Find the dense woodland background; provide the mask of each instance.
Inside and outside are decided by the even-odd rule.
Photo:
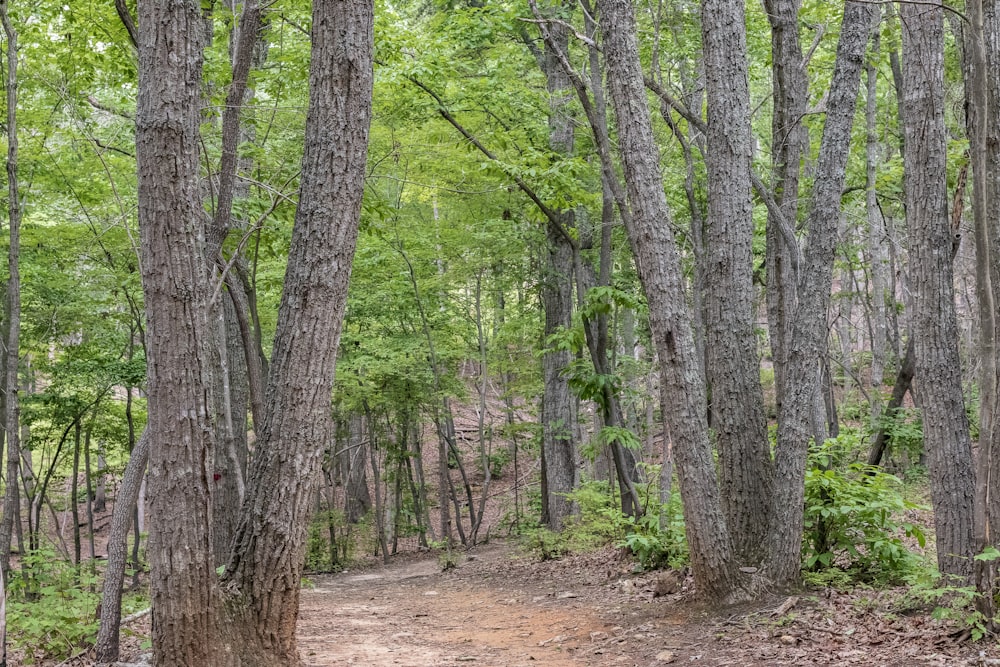
[[[938,586],[932,573],[945,574],[951,608],[980,634],[993,628],[998,527],[997,300],[1000,296],[1000,21],[994,1],[895,3],[703,0],[513,2],[433,0],[397,3],[204,0],[178,3],[78,0],[0,4],[4,27],[7,169],[3,386],[5,501],[0,541],[11,641],[26,659],[63,658],[97,643],[98,660],[116,659],[124,575],[126,614],[154,605],[157,664],[276,664],[294,657],[299,575],[420,548],[440,549],[446,565],[455,550],[497,537],[519,536],[541,558],[611,542],[629,549],[642,567],[689,567],[700,593],[718,603],[750,600],[803,580]],[[233,659],[206,644],[254,646]],[[182,565],[170,547],[184,544],[196,555]],[[185,604],[205,612],[183,622]]]

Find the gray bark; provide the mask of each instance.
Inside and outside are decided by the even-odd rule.
[[[888,307],[893,296],[888,292],[889,280],[889,268],[888,239],[886,231],[887,222],[877,201],[876,170],[880,154],[876,123],[877,117],[877,73],[876,60],[880,54],[880,32],[877,28],[873,33],[871,45],[871,54],[865,68],[866,84],[866,209],[868,225],[867,245],[870,270],[870,337],[872,358],[870,380],[872,403],[871,409],[873,428],[882,408],[881,394],[888,348]]]
[[[664,416],[671,433],[685,511],[687,537],[691,555],[692,572],[701,594],[715,600],[730,601],[746,597],[746,584],[737,568],[718,490],[705,413],[706,399],[684,290],[677,247],[670,226],[670,216],[659,171],[659,153],[652,130],[640,65],[634,11],[629,0],[601,0],[598,5],[608,71],[609,88],[618,123],[619,145],[627,187],[631,215],[623,216],[650,311],[650,324],[661,367],[661,387]]]
[[[750,106],[744,0],[705,0],[702,5],[702,26],[707,108],[706,158],[708,197],[704,266],[700,272],[704,285],[706,372],[710,395],[710,411],[719,457],[723,508],[738,558],[747,562],[758,561],[767,531],[771,490],[771,459],[765,419],[753,314],[752,261],[753,225],[750,174],[751,165]]]
[[[195,35],[202,30],[199,5],[189,2],[147,2],[139,6],[139,91],[136,134],[142,273],[147,319],[148,428],[151,435],[149,483],[153,521],[149,538],[154,656],[157,665],[196,664],[226,665],[218,620],[219,594],[212,555],[210,503],[214,448],[208,376],[213,337],[208,317],[211,290],[205,254],[204,219],[199,188],[198,132],[202,59]]]
[[[795,269],[796,258],[801,252],[797,243],[781,232],[782,223],[794,229],[799,217],[799,184],[802,160],[808,144],[808,134],[803,124],[808,102],[808,83],[799,36],[799,18],[800,0],[765,0],[764,4],[772,30],[772,78],[774,111],[772,118],[772,192],[779,211],[769,210],[766,235],[767,300],[768,326],[775,378],[776,402],[779,414],[786,392],[786,371],[792,319],[795,309],[798,274]]]
[[[213,338],[210,317],[215,290],[206,254],[205,216],[201,207],[197,165],[201,72],[201,56],[197,37],[202,29],[199,3],[151,1],[140,5],[140,86],[137,127],[143,282],[146,297],[149,424],[151,434],[150,483],[155,520],[150,540],[154,618],[154,659],[157,665],[297,664],[295,626],[306,530],[322,455],[332,436],[331,395],[335,359],[359,217],[372,89],[372,5],[363,1],[314,4],[309,99],[301,187],[262,417],[256,424],[258,440],[248,492],[225,578],[225,608],[212,557],[211,487],[215,456],[212,411]]]
[[[820,357],[824,350],[832,286],[832,274],[847,160],[864,56],[875,12],[872,4],[849,1],[845,7],[828,101],[807,228],[808,240],[796,292],[797,304],[792,319],[792,336],[787,342],[787,365],[785,377],[785,394],[779,408],[778,441],[775,456],[775,490],[772,507],[773,520],[769,537],[769,558],[761,582],[783,588],[798,581],[803,527],[804,479],[808,447],[815,434],[813,419],[820,375]]]
[[[100,611],[100,624],[95,647],[96,663],[113,663],[119,659],[119,629],[121,617],[121,602],[124,577],[128,556],[128,534],[133,522],[134,510],[147,466],[151,437],[147,429],[134,447],[125,469],[112,515],[107,546],[107,566],[105,570]]]
[[[224,584],[244,607],[234,613],[237,626],[249,629],[243,633],[245,662],[298,663],[295,634],[307,523],[324,450],[333,437],[331,398],[335,362],[359,221],[368,139],[373,79],[373,6],[365,1],[313,3],[310,97],[300,192],[265,397],[263,424],[256,424],[258,439],[244,506]]]
[[[559,530],[574,511],[574,503],[566,496],[577,486],[576,451],[574,437],[576,418],[573,398],[564,372],[573,358],[568,349],[550,349],[544,353],[542,360],[543,390],[541,414],[542,429],[543,495],[543,521],[551,530]],[[572,327],[574,249],[565,234],[557,229],[556,224],[567,230],[575,224],[573,210],[558,212],[557,217],[546,229],[547,251],[542,287],[542,303],[544,311],[544,336],[546,340],[554,333]],[[549,143],[552,150],[564,155],[572,155],[574,142],[573,120],[569,111],[572,84],[560,65],[552,47],[547,43],[542,61],[549,98]],[[555,42],[564,54],[568,45],[569,32],[565,26],[554,24],[550,27]]]
[[[18,172],[18,131],[16,110],[18,105],[17,36],[9,17],[7,1],[3,0],[0,4],[0,15],[6,40],[6,64],[4,80],[7,106],[6,120],[8,144],[6,167],[8,186],[8,268],[9,272],[5,295],[3,384],[4,402],[3,419],[7,445],[7,463],[3,518],[0,524],[0,572],[6,578],[10,568],[10,549],[13,533],[19,529],[20,515],[19,481],[20,477],[20,437],[18,388],[20,313],[19,239],[21,219]]]
[[[966,115],[973,172],[973,211],[975,224],[977,301],[979,306],[980,334],[978,356],[981,364],[980,389],[980,415],[975,506],[974,545],[976,552],[997,544],[1000,527],[1000,498],[993,490],[1000,475],[1000,425],[998,421],[1000,382],[997,354],[998,321],[995,304],[1000,302],[1000,270],[996,265],[998,250],[998,214],[1000,210],[1000,127],[994,113],[1000,106],[1000,52],[1000,12],[995,0],[969,0],[966,4],[966,14],[969,20],[966,35],[965,79],[967,108]],[[998,561],[975,561],[975,583],[981,595],[976,607],[990,620],[996,617],[996,591],[998,583]]]
[[[947,139],[944,118],[944,39],[942,11],[938,0],[920,5],[901,4],[899,11],[903,29],[903,99],[906,152],[904,157],[906,210],[910,242],[910,273],[914,296],[912,324],[916,364],[914,387],[922,406],[925,450],[928,458],[939,568],[942,573],[967,578],[971,573],[974,478],[969,431],[963,398],[953,283],[952,247],[955,239],[949,223],[947,188]]]

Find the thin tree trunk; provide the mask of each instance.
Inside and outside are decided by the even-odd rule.
[[[20,503],[18,482],[20,478],[20,435],[18,390],[20,306],[19,242],[21,219],[18,172],[18,140],[17,109],[18,105],[17,34],[10,19],[7,0],[0,0],[0,15],[6,40],[6,54],[5,83],[7,107],[6,126],[8,144],[6,168],[8,184],[8,271],[3,332],[5,337],[3,392],[5,397],[3,418],[7,451],[7,469],[3,516],[0,526],[0,573],[8,574],[12,531],[20,521]]]
[[[893,392],[877,422],[878,426],[872,444],[867,461],[868,466],[876,466],[881,465],[881,460],[888,445],[889,437],[888,421],[894,417],[897,410],[902,406],[903,400],[911,385],[915,371],[914,340],[912,335],[908,342],[906,352],[900,363],[899,370],[893,388]]]
[[[71,475],[70,506],[73,525],[73,562],[77,567],[77,576],[79,576],[79,566],[81,562],[81,540],[79,514],[78,491],[78,482],[82,441],[82,429],[80,420],[76,420],[74,428],[74,439],[73,462]]]
[[[107,546],[107,557],[100,609],[100,623],[95,646],[95,656],[98,663],[113,663],[119,659],[119,628],[121,616],[121,602],[124,577],[128,556],[128,534],[133,520],[135,507],[149,457],[150,435],[146,430],[134,446],[125,469],[112,514]]]
[[[881,395],[887,354],[888,336],[888,309],[892,296],[888,293],[889,272],[888,240],[885,228],[887,222],[878,204],[876,177],[880,151],[876,125],[877,115],[877,60],[880,56],[881,32],[877,28],[872,34],[871,51],[865,70],[866,83],[866,197],[868,261],[870,266],[870,337],[872,358],[870,380],[872,401],[871,410],[873,428],[877,427],[876,423],[882,409]]]
[[[772,135],[772,192],[778,207],[777,211],[769,210],[766,234],[767,306],[769,338],[775,377],[776,406],[779,414],[787,392],[786,373],[793,315],[796,307],[796,287],[800,277],[799,259],[801,251],[797,243],[780,230],[783,225],[795,228],[799,217],[799,185],[801,164],[809,139],[803,120],[806,114],[808,98],[808,81],[799,36],[799,20],[800,0],[765,0],[764,4],[771,25],[773,98]]]

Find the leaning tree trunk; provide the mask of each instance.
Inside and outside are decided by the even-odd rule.
[[[100,608],[100,623],[95,648],[96,663],[113,663],[119,660],[119,634],[121,615],[121,603],[124,577],[128,556],[128,536],[133,520],[135,507],[149,458],[150,432],[146,430],[135,445],[125,469],[112,515],[107,544],[107,564],[104,575],[104,583]]]
[[[957,240],[950,229],[947,192],[947,138],[944,119],[944,29],[940,0],[931,0],[920,5],[902,4],[899,9],[903,28],[903,90],[905,151],[904,162],[906,207],[910,245],[909,250],[911,283],[915,294],[912,320],[916,365],[914,384],[923,412],[924,446],[928,458],[939,570],[944,574],[968,578],[972,571],[972,538],[974,479],[969,431],[963,396],[953,284],[952,246]]]
[[[640,63],[634,12],[630,0],[599,0],[598,6],[608,69],[609,88],[618,123],[619,145],[626,181],[631,215],[623,216],[649,306],[652,335],[660,361],[662,401],[676,456],[693,574],[702,596],[726,602],[745,598],[748,583],[738,569],[722,509],[705,412],[706,400],[685,294],[678,250],[670,226],[670,217],[659,169],[659,153],[653,134]]]
[[[244,507],[225,581],[244,664],[297,664],[295,633],[307,525],[323,453],[334,435],[331,400],[335,364],[359,220],[367,149],[373,79],[373,5],[365,0],[314,3],[309,105],[300,192],[265,398],[264,423],[257,425],[258,438]]]
[[[848,1],[845,7],[828,101],[809,216],[807,220],[808,245],[804,256],[797,287],[797,303],[792,322],[792,336],[787,343],[786,392],[779,409],[778,440],[775,455],[775,487],[772,502],[772,524],[768,539],[768,561],[761,578],[761,585],[786,587],[797,582],[800,573],[804,504],[804,478],[809,443],[814,437],[813,417],[820,376],[819,365],[824,348],[832,286],[832,274],[848,155],[864,57],[875,11],[870,3]]]
[[[712,426],[718,448],[723,506],[736,553],[745,564],[758,564],[767,532],[772,482],[770,448],[765,419],[753,309],[752,264],[753,223],[750,176],[751,160],[750,106],[744,0],[704,0],[702,7],[703,50],[705,63],[707,112],[706,155],[708,202],[703,279],[703,306],[705,322],[706,375],[711,397]]]

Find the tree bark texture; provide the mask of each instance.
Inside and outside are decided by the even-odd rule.
[[[4,81],[6,90],[7,113],[6,118],[8,145],[6,167],[8,186],[8,228],[9,236],[8,259],[8,276],[5,299],[4,336],[3,418],[7,445],[7,464],[3,516],[0,526],[0,571],[5,577],[9,571],[10,548],[13,534],[19,529],[20,513],[19,481],[20,477],[20,434],[18,389],[20,309],[19,243],[21,219],[18,172],[17,107],[18,103],[17,34],[10,19],[7,1],[3,0],[0,4],[0,16],[6,41],[6,65]]]
[[[797,241],[793,247],[780,229],[783,224],[794,229],[799,218],[799,184],[802,160],[808,144],[808,133],[803,125],[808,103],[808,83],[799,36],[799,0],[763,0],[772,31],[772,65],[773,101],[771,158],[772,162],[772,192],[779,211],[769,211],[766,234],[767,304],[769,337],[775,376],[776,402],[779,412],[785,395],[785,370],[799,274],[794,265],[800,252]]]
[[[963,397],[953,282],[952,248],[955,241],[948,216],[946,133],[944,118],[944,29],[940,0],[918,5],[903,4],[899,7],[903,41],[903,75],[905,200],[910,243],[909,249],[911,285],[914,291],[912,323],[916,364],[914,384],[923,413],[924,446],[928,459],[939,568],[942,573],[968,578],[972,571],[972,532],[974,481],[969,430]]]
[[[306,531],[323,452],[334,439],[331,397],[337,351],[359,221],[367,150],[373,80],[373,5],[365,0],[314,2],[313,10],[310,97],[300,192],[265,397],[264,422],[257,425],[258,439],[243,512],[224,581],[234,601],[245,607],[234,614],[248,653],[272,660],[272,664],[296,664],[295,634]]]
[[[602,0],[597,3],[604,40],[610,94],[618,122],[619,142],[631,213],[625,224],[649,306],[651,329],[661,368],[661,389],[666,421],[672,436],[684,506],[693,575],[701,594],[713,600],[730,601],[746,597],[746,584],[737,568],[719,494],[706,417],[706,402],[680,268],[679,256],[670,225],[670,217],[659,169],[659,152],[654,138],[639,59],[634,10],[629,0]]]
[[[572,360],[572,353],[566,349],[550,349],[543,354],[542,432],[544,477],[544,521],[551,530],[559,530],[574,511],[574,503],[566,496],[575,489],[577,479],[574,434],[575,418],[574,401],[564,372]],[[557,218],[546,227],[547,251],[542,287],[545,338],[572,326],[573,286],[573,249],[566,235],[553,227],[560,224],[565,231],[574,225],[574,214],[572,210],[557,213]],[[572,93],[572,85],[551,46],[547,44],[542,59],[549,101],[549,144],[553,151],[568,156],[572,154],[574,145],[574,130],[569,104]],[[562,25],[554,24],[550,27],[555,43],[565,53],[568,46],[569,31]]]
[[[997,342],[1000,326],[995,307],[1000,300],[1000,270],[997,266],[1000,202],[1000,124],[995,117],[995,110],[1000,108],[1000,53],[1000,11],[995,0],[969,0],[966,4],[966,80],[967,123],[974,182],[972,205],[975,223],[977,297],[980,322],[979,360],[981,365],[980,390],[980,415],[975,505],[974,548],[977,552],[1000,543],[1000,495],[996,491],[996,479],[1000,478],[1000,363],[997,357]],[[998,561],[976,561],[974,565],[976,585],[981,596],[976,605],[986,618],[995,618],[998,580]]]
[[[121,604],[124,575],[128,558],[127,539],[133,522],[134,510],[149,458],[150,434],[148,428],[136,443],[125,469],[112,515],[107,546],[107,565],[105,570],[100,611],[100,624],[95,647],[96,663],[112,663],[119,660],[119,628],[121,617]]]
[[[201,72],[201,15],[199,2],[150,1],[140,5],[140,87],[137,128],[143,284],[146,297],[150,452],[150,489],[156,521],[150,536],[154,617],[154,658],[157,665],[199,664],[218,666],[298,663],[294,635],[306,529],[322,453],[332,438],[331,394],[335,358],[359,219],[372,90],[372,5],[365,2],[317,2],[313,10],[310,96],[300,193],[265,398],[251,477],[225,579],[225,609],[212,558],[212,489],[215,453],[211,365],[219,361],[210,317],[214,295],[205,234],[209,221],[201,206],[197,165]]]
[[[809,216],[806,223],[808,236],[797,291],[797,302],[792,321],[792,336],[787,345],[786,391],[779,410],[778,441],[775,456],[775,491],[773,496],[772,523],[769,539],[769,558],[761,584],[782,588],[796,583],[800,573],[804,502],[804,479],[808,447],[815,434],[813,415],[820,377],[820,355],[824,353],[832,285],[832,274],[850,141],[860,83],[860,76],[875,11],[874,4],[848,1],[845,7],[828,101]]]
[[[201,29],[200,4],[188,0],[181,2],[148,1],[139,6],[139,89],[136,130],[142,275],[147,319],[147,359],[148,429],[151,434],[149,486],[153,521],[149,536],[154,658],[157,665],[198,664],[223,664],[216,612],[219,600],[211,542],[211,478],[215,451],[210,411],[213,403],[207,394],[213,336],[208,319],[210,296],[209,270],[205,258],[205,214],[199,203],[198,134],[202,56],[195,36]]]
[[[709,387],[712,424],[719,455],[722,502],[737,557],[749,563],[759,559],[767,531],[771,490],[771,459],[765,419],[753,314],[752,259],[753,225],[750,176],[751,160],[750,106],[745,21],[745,2],[741,0],[704,0],[702,7],[702,28],[706,83],[707,118],[706,155],[708,207],[703,275],[706,349],[706,375]]]

